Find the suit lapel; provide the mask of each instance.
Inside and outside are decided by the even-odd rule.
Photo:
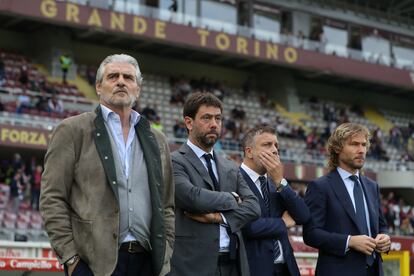
[[[218,176],[219,186],[222,192],[223,191],[233,191],[233,187],[225,186],[226,183],[230,183],[225,179],[228,177],[228,172],[229,168],[226,165],[223,159],[220,155],[215,152],[214,153],[214,158],[216,163],[216,167]]]
[[[189,162],[202,178],[208,185],[212,191],[213,189],[214,191],[214,186],[209,174],[207,170],[200,160],[196,155],[192,149],[186,144],[184,144],[180,147],[179,152],[183,154],[184,158]]]
[[[327,176],[333,180],[329,182],[332,183],[332,188],[337,197],[339,201],[342,205],[346,212],[357,227],[359,230],[361,234],[362,232],[358,225],[357,221],[354,207],[348,192],[342,179],[337,171],[335,170]]]
[[[240,167],[240,171],[245,180],[248,184],[250,188],[255,195],[259,201],[262,213],[263,214],[267,213],[263,198],[260,192],[255,184],[251,179],[249,175]]]
[[[363,176],[361,174],[360,179],[361,185],[363,189],[368,209],[370,226],[371,230],[371,234],[374,238],[377,235],[378,231],[378,227],[376,222],[376,218],[379,218],[379,213],[378,215],[376,209],[374,206],[374,194],[370,192],[372,190],[366,185],[369,185],[369,181]]]
[[[279,203],[283,202],[283,200],[280,194],[276,190],[275,184],[273,182],[269,177],[268,180],[269,197],[270,211],[270,215],[273,216],[280,216],[280,215],[283,210],[283,206]],[[276,198],[280,197],[279,198],[279,199]]]
[[[138,123],[135,126],[135,130],[139,140],[144,157],[147,168],[149,184],[151,196],[152,201],[157,200],[153,205],[161,205],[159,201],[162,194],[162,169],[160,155],[160,151],[156,139],[150,129],[149,122],[145,118],[141,116]]]
[[[151,229],[158,229],[155,231],[151,231],[151,245],[155,248],[161,249],[160,252],[165,252],[165,238],[160,239],[159,235],[154,233],[165,233],[163,202],[164,197],[163,182],[163,170],[161,159],[159,146],[154,134],[151,130],[149,122],[145,118],[141,116],[138,123],[135,126],[135,131],[142,149],[147,169],[148,179],[148,183],[150,190],[151,204],[152,208]],[[158,263],[164,259],[162,259],[163,255],[159,256],[153,255],[152,261],[158,265],[156,266],[161,267],[163,263]]]
[[[95,130],[93,132],[95,145],[98,153],[100,157],[102,165],[103,165],[107,180],[117,199],[119,201],[117,182],[116,172],[112,149],[110,140],[109,135],[106,129],[100,106],[98,106],[95,111],[96,115],[97,115],[94,121],[95,126]]]

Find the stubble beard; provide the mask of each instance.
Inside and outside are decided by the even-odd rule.
[[[257,171],[256,171],[259,175],[263,175],[267,173],[267,170],[266,169],[258,158],[257,156],[257,158],[253,157],[253,162],[255,165]]]
[[[133,107],[137,99],[138,98],[132,95],[128,94],[127,93],[127,97],[125,98],[106,97],[101,95],[102,99],[106,102],[113,106],[121,108],[128,107]]]
[[[351,160],[343,160],[342,162],[344,163],[350,168],[354,170],[359,170],[363,168],[365,161],[365,159],[363,162],[359,163],[355,162],[357,161]]]
[[[217,138],[208,138],[207,135],[209,134],[204,134],[206,135],[198,135],[196,138],[199,144],[206,148],[212,148],[215,144],[219,138],[218,134],[216,137]]]

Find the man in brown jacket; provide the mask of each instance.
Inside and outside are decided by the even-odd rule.
[[[159,132],[151,128],[147,120],[131,108],[139,97],[142,79],[138,63],[133,57],[121,54],[109,56],[102,62],[98,70],[96,80],[96,90],[101,103],[94,112],[89,112],[63,120],[55,130],[45,157],[45,168],[42,178],[42,186],[40,206],[52,247],[61,263],[65,265],[65,275],[143,275],[147,276],[164,275],[169,272],[174,238],[174,191],[169,148],[165,137]]]

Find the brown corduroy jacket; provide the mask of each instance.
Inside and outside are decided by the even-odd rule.
[[[50,240],[52,247],[61,263],[65,262],[75,254],[79,254],[82,260],[87,263],[95,275],[111,275],[115,268],[118,256],[119,216],[118,191],[115,165],[108,132],[105,127],[100,107],[94,112],[89,112],[63,120],[54,131],[45,158],[45,168],[42,178],[42,185],[40,201],[40,208]],[[151,253],[154,275],[166,275],[169,271],[174,239],[174,188],[169,147],[165,137],[162,133],[150,128],[148,121],[141,117],[135,128],[143,152],[147,167],[152,209],[151,232],[150,240],[152,248]]]

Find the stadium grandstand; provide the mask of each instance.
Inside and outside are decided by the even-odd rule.
[[[136,109],[167,135],[172,151],[185,141],[187,133],[182,120],[182,104],[187,95],[195,91],[210,91],[223,100],[225,106],[222,139],[215,150],[240,163],[242,156],[240,141],[244,132],[255,125],[262,124],[274,126],[278,132],[282,160],[285,165],[286,177],[299,194],[304,194],[307,182],[326,173],[325,143],[332,130],[342,122],[356,122],[367,126],[373,134],[364,173],[378,182],[381,188],[382,204],[392,238],[391,253],[383,256],[386,275],[414,275],[414,0],[389,1],[381,0],[146,0],[1,0],[0,7],[0,275],[7,275],[54,275],[61,275],[62,268],[53,256],[38,208],[40,179],[45,151],[53,128],[64,118],[95,109],[98,103],[94,88],[96,68],[105,56],[115,53],[128,53],[139,60],[144,79],[141,97]],[[318,251],[303,244],[301,227],[295,227],[290,236],[302,275],[313,275]]]

